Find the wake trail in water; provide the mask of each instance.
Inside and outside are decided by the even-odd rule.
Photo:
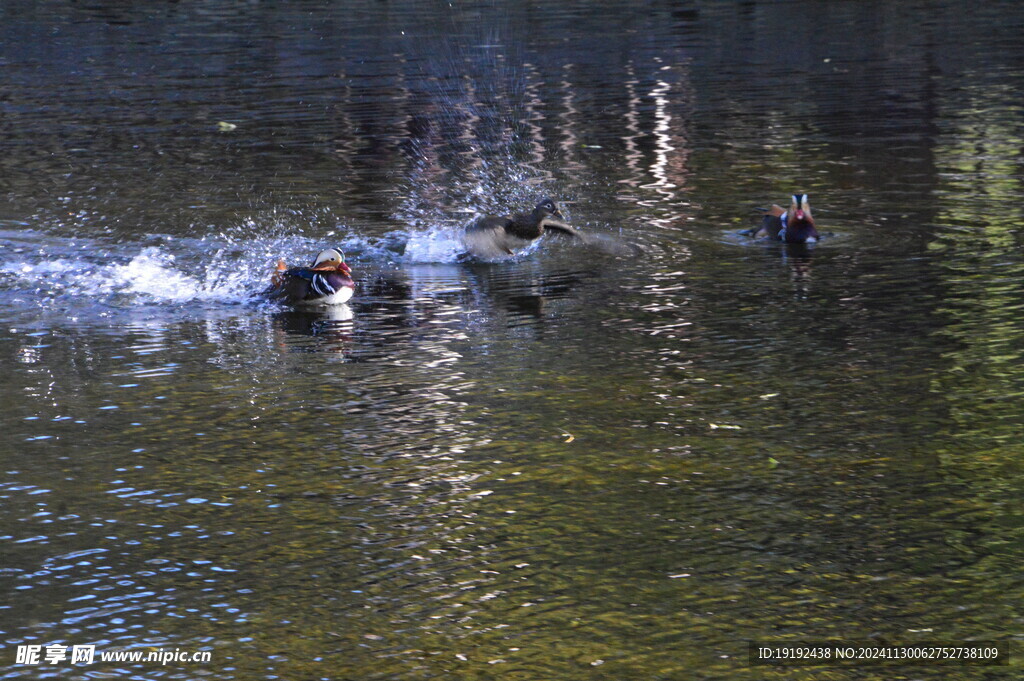
[[[152,233],[141,240],[115,242],[97,238],[62,239],[37,230],[0,230],[0,296],[15,304],[47,306],[55,301],[87,301],[91,304],[115,306],[208,304],[235,305],[258,301],[279,259],[292,266],[309,264],[318,251],[334,246],[344,250],[357,278],[379,269],[419,263],[455,263],[462,252],[461,226],[441,225],[422,229],[394,230],[372,238],[350,231],[319,238],[300,236],[256,236],[244,239],[229,233],[190,239]]]
[[[192,239],[150,234],[143,241],[114,243],[98,239],[58,239],[36,231],[0,231],[0,293],[5,297],[16,296],[21,303],[45,305],[57,300],[87,299],[91,303],[106,305],[179,305],[191,303],[241,304],[253,301],[266,286],[277,261],[282,258],[291,265],[306,264],[322,247],[339,246],[360,262],[377,262],[395,257],[396,237],[370,240],[353,234],[342,238],[314,239],[303,237],[257,237],[245,240],[222,235]]]

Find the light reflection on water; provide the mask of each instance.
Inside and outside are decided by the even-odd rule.
[[[747,639],[880,637],[891,641],[1012,637],[1019,610],[1020,275],[1019,88],[1014,78],[1021,13],[936,2],[928,11],[799,2],[694,5],[514,7],[397,5],[318,9],[205,3],[196,15],[157,5],[129,10],[100,2],[87,7],[4,5],[2,41],[4,130],[10,149],[0,160],[0,356],[5,454],[0,483],[5,599],[0,624],[6,649],[25,642],[212,649],[216,678],[487,678],[743,676]],[[507,263],[459,263],[458,230],[480,213],[518,211],[551,194],[590,237],[588,245],[548,238]],[[302,263],[326,243],[346,249],[360,286],[351,304],[319,312],[280,309],[257,298],[277,258]],[[828,237],[810,250],[755,243],[741,236],[759,205],[807,190]],[[184,679],[197,668],[132,665],[123,676]],[[934,38],[955,26],[970,49],[948,50]],[[969,669],[919,669],[920,678],[970,678]],[[853,41],[850,26],[901,39]],[[817,37],[779,41],[783,29],[812,30]],[[835,677],[887,679],[880,668]],[[7,662],[5,678],[26,678],[26,667]]]

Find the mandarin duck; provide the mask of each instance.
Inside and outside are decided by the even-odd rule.
[[[521,249],[547,232],[551,231],[582,239],[582,234],[565,222],[558,205],[549,198],[544,198],[530,213],[520,213],[511,217],[485,216],[478,219],[466,228],[463,241],[468,255],[479,258],[492,258],[513,255],[517,249]]]
[[[345,262],[344,253],[339,249],[330,248],[320,252],[310,267],[298,267],[288,268],[283,260],[279,261],[269,286],[263,294],[272,299],[294,306],[308,306],[335,305],[347,302],[353,296],[355,283],[351,276],[351,270]]]
[[[820,238],[812,216],[807,194],[794,194],[789,209],[785,211],[781,206],[773,204],[769,209],[757,209],[764,214],[761,225],[756,231],[755,237],[767,237],[789,243],[814,243]]]

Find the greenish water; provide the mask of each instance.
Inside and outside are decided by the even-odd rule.
[[[24,3],[0,6],[0,455],[0,678],[179,679],[1013,679],[1022,667],[876,666],[765,668],[748,663],[747,641],[1020,641],[1024,590],[1024,425],[1022,7],[1015,4],[780,2],[490,4],[392,3]],[[458,230],[478,213],[520,211],[546,194],[562,202],[570,222],[592,236],[592,247],[550,238],[508,263],[458,263]],[[327,312],[286,311],[257,299],[278,258],[305,261],[324,245],[342,245],[360,284],[352,304]],[[741,237],[761,205],[807,191],[826,239],[802,252]],[[210,663],[17,664],[18,645],[210,651]]]

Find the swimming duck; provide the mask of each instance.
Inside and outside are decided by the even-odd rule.
[[[820,238],[812,216],[808,194],[794,194],[789,209],[785,211],[781,206],[773,204],[769,209],[757,209],[764,213],[760,228],[755,232],[756,237],[767,237],[780,240],[787,243],[814,243]]]
[[[516,250],[524,247],[550,230],[576,238],[582,238],[580,233],[564,221],[564,217],[556,203],[551,198],[543,198],[530,213],[518,213],[511,217],[483,216],[467,227],[464,237],[464,244],[469,255],[480,258],[492,258],[513,255]]]
[[[351,270],[345,262],[344,253],[339,249],[330,248],[320,252],[310,267],[300,267],[288,268],[283,260],[279,261],[270,285],[264,293],[267,297],[296,306],[338,305],[346,302],[353,296],[355,283],[351,276]]]

